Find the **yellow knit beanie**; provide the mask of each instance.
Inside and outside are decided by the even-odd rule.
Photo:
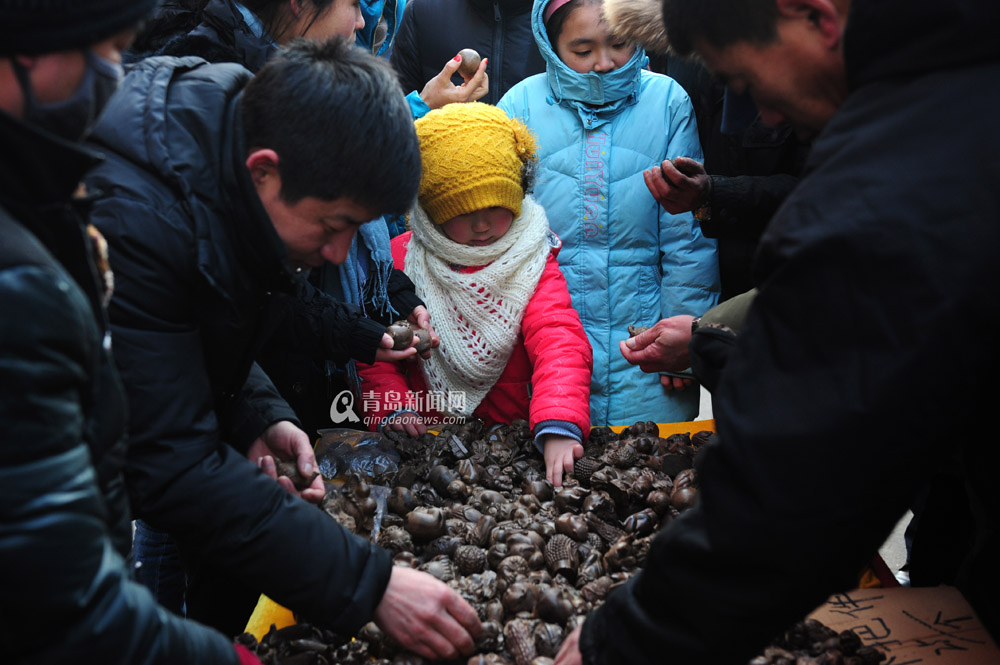
[[[511,119],[501,110],[489,104],[473,102],[450,104],[430,112],[415,122],[422,160],[422,173],[418,197],[421,206],[435,224],[442,224],[457,216],[490,207],[502,207],[510,210],[519,217],[524,193],[522,185],[525,164],[535,158],[535,142],[526,126],[520,121]]]

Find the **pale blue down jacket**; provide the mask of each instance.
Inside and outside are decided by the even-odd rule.
[[[539,165],[534,195],[546,210],[550,226],[564,244],[558,260],[593,348],[594,367],[591,391],[592,425],[627,425],[638,421],[675,422],[693,420],[698,414],[699,392],[695,387],[679,392],[665,392],[656,374],[647,374],[625,362],[618,343],[627,337],[629,324],[651,326],[659,319],[682,314],[698,316],[717,303],[719,288],[716,242],[703,236],[691,213],[672,215],[661,209],[646,187],[641,173],[666,158],[684,156],[703,161],[693,107],[682,87],[668,77],[643,69],[648,59],[640,48],[622,68],[603,74],[574,72],[558,58],[542,25],[542,13],[549,0],[536,0],[532,13],[532,27],[538,47],[547,63],[547,72],[530,77],[511,88],[497,105],[510,115],[525,122],[539,140]]]

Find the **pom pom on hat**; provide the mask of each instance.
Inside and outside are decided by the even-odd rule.
[[[131,26],[136,26],[157,8],[158,0],[0,0],[0,55],[34,55],[86,48],[106,39]]]
[[[435,224],[443,224],[454,217],[490,207],[504,207],[519,217],[525,192],[523,186],[526,165],[535,159],[536,151],[535,139],[523,123],[510,118],[498,107],[478,102],[450,104],[430,112],[415,123],[422,159],[422,172],[418,198],[421,206]]]

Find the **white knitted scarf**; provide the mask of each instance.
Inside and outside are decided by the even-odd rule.
[[[426,305],[441,343],[422,364],[431,393],[447,396],[444,410],[460,416],[470,416],[501,375],[510,357],[519,333],[524,311],[537,286],[550,251],[547,236],[549,228],[544,209],[530,197],[524,197],[521,216],[514,219],[507,233],[491,245],[480,247],[468,246],[454,242],[432,223],[419,205],[414,206],[410,220],[412,235],[406,255],[404,271],[416,285],[416,291]],[[452,266],[486,266],[470,274],[456,270]]]

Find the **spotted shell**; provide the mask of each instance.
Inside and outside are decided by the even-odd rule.
[[[627,327],[627,330],[630,337],[634,337],[650,329],[648,326],[637,326],[633,324],[629,324]]]
[[[430,332],[423,328],[413,328],[413,335],[417,338],[417,342],[415,346],[418,352],[419,353],[423,353],[431,349],[432,341]]]
[[[385,332],[393,339],[393,349],[398,350],[405,349],[411,345],[413,338],[413,331],[409,322],[405,320],[398,320],[389,325]]]

